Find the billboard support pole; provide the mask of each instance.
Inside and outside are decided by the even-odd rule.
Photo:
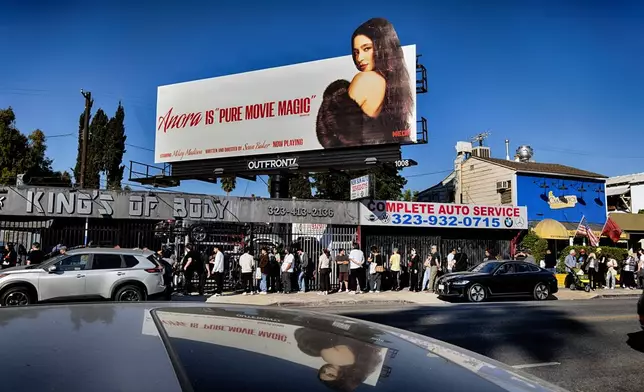
[[[289,178],[288,174],[283,173],[279,173],[270,176],[270,198],[289,198]]]

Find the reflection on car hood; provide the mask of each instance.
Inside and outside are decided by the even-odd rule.
[[[490,276],[490,274],[477,272],[464,271],[462,272],[456,272],[447,274],[442,276],[441,279],[442,280],[446,282],[451,281],[465,279],[469,278],[484,277]]]
[[[360,387],[396,391],[403,385],[413,388],[464,391],[564,391],[559,388],[468,351],[409,332],[346,318],[292,310],[197,304],[186,302],[165,303],[101,304],[82,304],[0,309],[0,331],[4,344],[0,355],[3,365],[3,390],[20,391],[48,390],[87,391],[141,390],[180,391],[182,385],[189,385],[196,392],[208,390],[215,384],[219,390],[235,390],[352,391]],[[73,362],[73,373],[61,374],[60,358]]]
[[[9,272],[9,273],[20,272],[37,271],[42,268],[40,268],[36,265],[19,265],[21,266],[17,266],[0,270],[0,273],[4,273]]]

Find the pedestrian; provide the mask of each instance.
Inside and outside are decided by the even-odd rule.
[[[546,254],[544,258],[545,269],[549,271],[554,274],[556,274],[556,266],[557,264],[556,255],[552,253],[551,249],[546,249]]]
[[[384,260],[377,246],[371,246],[370,265],[371,291],[373,293],[380,293],[381,290],[382,274],[384,271]]]
[[[461,248],[459,248],[461,247],[457,248],[457,253],[455,257],[456,262],[455,263],[453,271],[455,272],[466,271],[467,271],[468,267],[468,258],[467,254],[463,252]]]
[[[568,273],[568,282],[566,285],[568,288],[574,281],[575,283],[575,278],[574,276],[577,265],[576,251],[572,248],[569,253],[566,257],[564,261],[565,267],[566,265],[566,270]]]
[[[631,251],[625,261],[620,278],[621,282],[621,287],[625,288],[630,290],[636,287],[635,276],[635,272],[637,269],[637,255]]]
[[[436,245],[432,245],[431,250],[430,273],[430,284],[429,288],[430,292],[435,292],[437,287],[436,288],[436,283],[438,276],[441,271],[443,267],[441,261],[441,257],[439,253]]]
[[[252,255],[250,254],[251,250],[249,247],[246,247],[244,253],[240,257],[239,262],[241,270],[242,288],[244,291],[241,295],[253,295],[253,274],[255,270],[255,261]]]
[[[447,257],[447,272],[450,273],[453,271],[456,262],[455,258],[457,253],[457,249],[453,248]]]
[[[393,283],[393,291],[399,291],[401,288],[400,280],[401,270],[401,258],[398,252],[398,248],[394,248],[393,253],[390,257],[389,262],[390,266],[390,270]]]
[[[26,264],[27,265],[37,265],[43,262],[44,260],[44,252],[39,248],[41,248],[40,243],[36,242],[35,241],[32,245],[31,249],[27,255]]]
[[[330,290],[330,269],[331,257],[329,249],[324,249],[321,254],[319,258],[318,266],[319,288],[319,294],[323,295],[327,295]]]
[[[587,275],[589,280],[589,284],[590,288],[594,291],[597,287],[597,261],[597,257],[595,253],[591,252],[588,256],[585,268],[584,269]]]
[[[186,252],[184,258],[184,266],[186,294],[188,295],[193,292],[193,282],[194,274],[198,274],[198,285],[197,290],[199,295],[203,295],[205,286],[205,268],[203,260],[200,253],[196,249],[193,244],[190,243],[186,245]]]
[[[300,270],[298,278],[299,293],[305,293],[307,289],[307,285],[309,278],[309,263],[308,256],[300,247],[297,252],[300,261],[299,266]]]
[[[606,276],[608,268],[607,264],[608,258],[602,253],[602,248],[597,248],[595,254],[596,252],[598,263],[598,267],[597,271],[596,280],[601,288],[605,288],[604,284],[606,280]]]
[[[615,285],[617,272],[616,267],[617,269],[617,263],[615,259],[610,258],[607,263],[606,285],[608,289],[613,290],[615,289]]]
[[[365,262],[364,254],[357,243],[353,243],[353,248],[349,255],[350,266],[349,281],[349,294],[358,294],[362,290],[366,290],[365,283],[365,270],[363,266]]]
[[[282,282],[283,294],[290,294],[292,290],[291,285],[292,274],[294,271],[294,265],[295,263],[294,256],[289,248],[285,248],[285,255],[283,263],[281,265]]]
[[[270,260],[268,254],[267,248],[262,248],[260,252],[259,262],[260,276],[260,282],[259,286],[261,295],[266,295],[268,291],[268,277],[270,265]]]
[[[416,253],[416,249],[412,248],[409,255],[408,260],[408,265],[410,277],[409,280],[409,292],[420,292],[419,279],[419,274],[423,267],[421,262],[420,256]]]
[[[424,269],[421,287],[421,291],[425,291],[428,290],[428,286],[431,278],[431,257],[432,259],[431,252],[426,258],[424,262],[423,263],[423,271]]]
[[[336,257],[336,261],[338,272],[339,292],[349,292],[349,258],[346,254],[345,249],[340,249],[339,253]],[[344,284],[344,289],[342,288]]]
[[[640,289],[644,289],[644,252],[641,248],[637,253],[638,264],[637,267],[637,276],[638,286]]]
[[[525,262],[530,263],[535,265],[537,264],[536,260],[529,249],[525,251],[525,254],[526,256],[524,260]]]
[[[172,290],[173,292],[172,281],[173,273],[172,264],[171,260],[165,258],[165,253],[164,255],[163,248],[156,253],[159,257],[159,262],[164,271],[162,272],[163,282],[165,287],[163,296],[165,300],[172,300]]]
[[[214,248],[215,255],[214,256],[212,268],[212,274],[214,278],[215,288],[215,297],[223,295],[223,288],[224,266],[224,255],[219,246],[220,245],[215,245]]]
[[[269,291],[274,293],[281,292],[281,256],[277,249],[273,247],[269,255],[270,271],[269,278]]]

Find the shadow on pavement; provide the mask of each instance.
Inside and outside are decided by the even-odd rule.
[[[538,363],[554,362],[564,348],[566,352],[578,350],[583,353],[583,343],[578,338],[591,339],[597,334],[589,325],[574,319],[569,314],[556,309],[517,303],[492,304],[465,305],[456,307],[437,307],[430,306],[405,310],[400,310],[383,313],[343,312],[344,316],[357,318],[407,330],[447,342],[492,358],[504,357],[507,351],[518,352],[521,361]]]
[[[183,295],[173,294],[172,297],[172,301],[194,302],[206,302],[206,300],[211,296],[209,295]]]
[[[644,331],[639,331],[639,332],[627,334],[628,338],[627,342],[626,343],[633,349],[640,352],[644,353]]]

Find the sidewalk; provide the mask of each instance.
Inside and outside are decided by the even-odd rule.
[[[239,304],[249,305],[272,306],[306,306],[315,307],[335,305],[343,305],[352,306],[364,304],[405,304],[428,305],[436,305],[447,304],[445,301],[439,300],[435,294],[423,293],[411,293],[408,291],[402,291],[398,292],[392,292],[372,293],[352,295],[345,293],[338,293],[330,294],[325,296],[319,295],[315,292],[284,294],[253,295],[247,296],[230,293],[219,297],[211,296],[205,302],[212,303]]]
[[[404,290],[399,292],[388,292],[351,295],[344,293],[336,293],[325,296],[319,295],[315,292],[306,293],[255,295],[244,296],[240,294],[228,293],[219,297],[211,296],[205,301],[209,303],[236,304],[264,306],[307,306],[311,307],[334,306],[347,306],[396,304],[421,305],[449,305],[451,302],[440,300],[435,294],[423,293],[414,293]],[[637,298],[642,291],[621,289],[609,290],[599,290],[589,293],[579,290],[573,291],[563,288],[554,296],[559,300],[582,300],[608,298]]]

